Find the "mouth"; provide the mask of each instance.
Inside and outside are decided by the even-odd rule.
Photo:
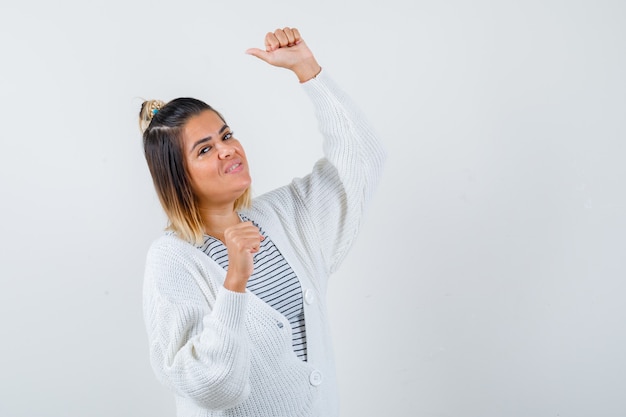
[[[236,162],[226,168],[225,173],[227,174],[239,171],[243,166],[241,162]]]

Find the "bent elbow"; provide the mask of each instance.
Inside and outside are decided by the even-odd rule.
[[[250,393],[250,384],[248,380],[240,381],[214,381],[205,387],[199,387],[186,393],[188,397],[194,401],[200,407],[210,410],[224,410],[236,407],[244,402],[248,397]]]

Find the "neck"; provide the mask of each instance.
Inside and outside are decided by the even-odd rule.
[[[231,207],[218,209],[214,208],[201,208],[200,211],[204,227],[206,233],[224,242],[224,231],[228,228],[237,224],[240,223],[240,218],[232,206]]]

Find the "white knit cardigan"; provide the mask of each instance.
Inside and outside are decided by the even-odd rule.
[[[324,72],[302,85],[313,103],[324,140],[324,158],[316,163],[311,174],[294,180],[290,184],[254,199],[251,209],[242,212],[263,227],[299,278],[303,292],[308,352],[308,362],[301,361],[293,351],[290,325],[287,319],[250,292],[238,293],[224,289],[225,270],[200,250],[172,234],[165,234],[151,245],[147,257],[144,284],[144,315],[149,341],[151,364],[159,380],[174,392],[178,417],[237,416],[282,417],[333,417],[339,414],[337,387],[325,297],[329,275],[338,267],[356,236],[366,205],[381,174],[385,153],[375,134],[349,99]]]

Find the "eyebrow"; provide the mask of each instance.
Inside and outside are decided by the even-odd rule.
[[[193,152],[196,148],[198,146],[212,140],[212,136],[210,136],[197,140],[190,149],[190,152]],[[229,128],[228,125],[224,124],[218,133],[220,134],[224,132],[225,130]]]

